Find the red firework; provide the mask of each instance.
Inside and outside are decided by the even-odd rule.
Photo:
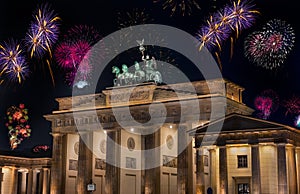
[[[283,104],[283,105],[286,109],[285,115],[290,114],[295,115],[293,114],[297,115],[300,114],[300,98],[297,96],[293,96],[289,99],[284,101]]]

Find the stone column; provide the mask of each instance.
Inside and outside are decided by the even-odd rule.
[[[1,194],[2,188],[3,175],[2,170],[2,166],[0,166],[0,194]]]
[[[228,181],[227,164],[227,159],[226,146],[219,146],[219,170],[220,188],[220,194],[228,194]]]
[[[53,194],[61,194],[63,191],[63,186],[62,188],[63,182],[65,180],[62,180],[63,174],[63,160],[62,162],[63,156],[63,134],[57,133],[52,133],[53,139],[53,144],[51,170],[51,174],[50,193]]]
[[[297,193],[297,177],[296,166],[295,151],[295,147],[291,145],[287,146],[286,145],[287,157],[287,174],[289,178],[288,189],[290,194],[291,193]]]
[[[120,193],[119,189],[120,185],[119,180],[120,182],[120,168],[119,170],[120,154],[118,148],[120,144],[120,142],[119,131],[112,131],[107,133],[106,160],[106,164],[105,191],[106,194],[118,194]]]
[[[27,193],[34,193],[35,188],[34,187],[33,181],[34,177],[34,173],[32,168],[31,168],[29,169],[28,170],[27,185]]]
[[[278,144],[277,145],[277,156],[278,174],[278,194],[286,194],[287,192],[287,181],[286,156],[286,146],[284,143],[280,144],[282,143]]]
[[[16,167],[12,167],[12,185],[11,194],[17,194],[18,182],[18,169]]]
[[[49,169],[47,168],[42,168],[40,172],[40,189],[39,193],[44,194],[48,194],[49,192]]]
[[[187,193],[192,193],[193,191],[193,170],[191,170],[193,163],[192,159],[193,157],[192,138],[186,132],[188,127],[184,125],[180,125],[178,128],[178,154],[177,181],[177,190],[178,194]]]
[[[160,159],[160,153],[159,149],[153,149],[160,146],[160,130],[156,131],[156,132],[142,137],[143,141],[143,144],[142,149],[148,151],[142,153],[142,166],[144,170],[143,177],[144,188],[141,188],[144,190],[143,193],[148,194],[153,194],[160,193],[160,169],[159,165],[154,168],[152,167],[156,164],[160,164],[161,163]]]
[[[196,152],[196,193],[199,194],[205,194],[205,184],[204,167],[203,149],[204,148],[198,148]]]
[[[21,182],[21,194],[26,194],[26,189],[27,177],[27,173],[29,172],[25,171],[20,172],[22,173]]]
[[[93,161],[93,149],[92,151],[93,145],[93,133],[91,132],[81,132],[79,142],[79,146],[78,165],[78,169],[76,182],[76,188],[77,194],[88,194],[87,188],[87,184],[92,180]]]
[[[297,180],[297,190],[298,192],[296,193],[300,193],[300,147],[296,147],[295,149],[296,157],[296,164]]]
[[[216,194],[217,188],[216,184],[217,186],[216,177],[217,177],[216,170],[216,151],[214,148],[210,148],[212,149],[209,149],[209,167],[210,171],[209,169],[210,175],[210,186],[212,189],[214,194],[215,192]]]
[[[259,149],[259,145],[257,144],[253,145],[251,145],[251,155],[252,177],[252,183],[251,181],[252,189],[252,193],[255,194],[260,194],[261,192],[261,187],[260,170],[260,164]]]

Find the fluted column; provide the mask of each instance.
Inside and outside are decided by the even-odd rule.
[[[118,146],[120,142],[119,132],[117,131],[112,131],[107,133],[107,150],[106,159],[107,163],[106,164],[105,193],[108,194],[116,194],[120,193],[119,189],[120,185],[119,182],[120,178],[119,161],[120,160],[119,155]]]
[[[300,147],[296,147],[295,149],[296,159],[296,164],[297,180],[297,190],[298,192],[296,193],[300,193]]]
[[[93,143],[93,133],[91,132],[81,132],[80,134],[79,145],[78,166],[77,176],[76,183],[76,190],[77,194],[87,194],[88,192],[86,188],[88,183],[92,180],[92,163],[93,153],[91,149],[92,149]]]
[[[286,146],[284,143],[280,144],[282,143],[278,144],[277,145],[277,156],[278,174],[278,194],[286,194],[287,192],[287,177],[286,160]]]
[[[288,189],[290,194],[291,193],[297,193],[297,176],[295,152],[295,147],[291,145],[287,145],[289,146],[286,146],[287,156],[287,174],[289,178]]]
[[[34,187],[33,181],[34,177],[34,173],[32,168],[28,169],[27,186],[27,193],[35,193],[33,192],[34,190],[33,186]]]
[[[62,162],[63,156],[63,134],[57,133],[52,133],[53,139],[53,144],[51,170],[51,178],[50,193],[53,194],[61,194],[63,191],[62,185],[63,183],[62,176],[63,178],[63,160]]]
[[[143,157],[143,163],[142,165],[144,169],[144,175],[143,179],[144,183],[144,193],[147,194],[153,194],[160,193],[160,167],[154,167],[153,169],[153,164],[157,164],[159,162],[160,158],[160,153],[159,149],[153,149],[160,145],[160,130],[159,130],[154,133],[144,136],[143,137],[143,148],[144,150],[148,150],[148,152],[143,152],[142,159]]]
[[[25,171],[20,172],[22,173],[21,182],[21,194],[26,194],[26,189],[27,177],[27,173],[29,172]]]
[[[228,182],[227,165],[227,159],[226,146],[220,146],[219,149],[219,170],[220,188],[220,194],[228,194]]]
[[[18,182],[18,169],[16,167],[12,167],[12,185],[11,194],[17,194]]]
[[[205,194],[205,184],[204,167],[203,149],[204,148],[198,148],[196,152],[196,193],[199,194]]]
[[[217,173],[216,164],[216,150],[215,148],[211,148],[210,150],[209,148],[209,163],[210,161],[209,165],[210,179],[210,184],[209,184],[213,191],[213,193],[216,193],[217,189],[216,190],[217,186],[216,187],[217,183],[216,181],[217,179],[217,175],[216,171]]]
[[[40,174],[41,172],[40,176],[41,182],[40,180],[41,185],[40,183],[40,188],[41,188],[39,193],[44,194],[48,194],[49,192],[49,175],[50,173],[48,168],[42,168]]]
[[[186,133],[187,129],[187,125],[181,125],[179,126],[178,127],[178,155],[177,180],[177,190],[178,194],[187,193],[192,193],[193,191],[193,170],[191,170],[193,162],[192,159],[192,150],[193,152],[192,144],[192,140],[190,136]]]
[[[261,186],[260,169],[260,164],[259,149],[259,145],[257,144],[253,145],[251,145],[251,155],[252,177],[252,193],[255,194],[260,194],[261,192]]]

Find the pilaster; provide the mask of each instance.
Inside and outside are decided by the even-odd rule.
[[[288,192],[287,183],[287,178],[286,153],[286,144],[282,143],[278,143],[280,144],[277,144],[277,155],[278,173],[278,194],[285,194]]]
[[[253,194],[259,194],[261,193],[261,189],[260,166],[259,146],[258,144],[253,144],[255,145],[251,145],[251,155],[252,177],[251,181],[252,191]]]

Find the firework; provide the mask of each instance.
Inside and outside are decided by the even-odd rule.
[[[65,73],[65,80],[67,84],[67,85],[72,86],[74,84],[74,80],[76,76],[76,72],[78,72],[74,69],[73,71],[71,70]]]
[[[98,42],[102,38],[100,34],[97,29],[93,26],[87,25],[75,25],[69,29],[64,37],[65,41],[69,41],[72,43],[76,43],[79,41],[83,41],[87,42],[90,46],[92,46]]]
[[[245,41],[245,54],[249,61],[253,63],[266,69],[271,69],[269,70],[275,69],[281,66],[285,61],[288,55],[291,51],[294,46],[295,36],[293,28],[288,24],[284,21],[276,19],[268,21],[261,31],[254,32],[247,37]]]
[[[255,108],[259,111],[258,116],[259,117],[263,119],[268,119],[272,113],[273,113],[278,109],[279,103],[279,98],[276,92],[270,89],[263,91],[262,93],[255,98],[254,103]]]
[[[270,115],[271,113],[271,109],[273,105],[272,99],[269,97],[268,97],[259,96],[255,98],[255,103],[254,101],[255,108],[259,111],[258,116],[263,119],[267,119]]]
[[[118,16],[117,20],[119,28],[124,28],[132,26],[144,24],[148,24],[153,22],[153,20],[148,13],[145,12],[145,9],[141,9],[135,8],[130,11],[124,12],[122,11],[118,12]]]
[[[266,38],[264,43],[265,45],[266,54],[264,55],[260,61],[260,65],[265,68],[267,69],[271,69],[276,68],[282,65],[284,62],[287,56],[293,48],[295,40],[295,36],[293,28],[288,24],[284,21],[276,19],[273,19],[268,22],[263,28],[263,32]]]
[[[245,55],[251,63],[259,63],[261,58],[267,53],[266,42],[266,38],[264,33],[259,31],[256,31],[247,36],[244,43],[244,47]]]
[[[283,102],[283,106],[286,108],[286,112],[285,115],[290,114],[296,114],[296,115],[300,114],[300,98],[297,96],[292,96],[290,99],[286,100]]]
[[[26,59],[24,54],[20,45],[21,44],[16,41],[11,39],[3,44],[0,45],[0,75],[2,75],[10,82],[18,82],[19,84],[26,79],[29,75],[29,67],[27,63],[26,64]]]
[[[93,68],[91,61],[91,55],[90,50],[94,44],[95,44],[99,41],[101,36],[93,26],[81,25],[76,25],[68,30],[67,35],[64,36],[64,40],[59,44],[55,50],[54,56],[58,64],[65,70],[66,74],[66,81],[68,85],[73,85],[75,77],[76,77],[81,81],[87,82],[88,77],[89,78]],[[99,51],[99,55],[103,53]]]
[[[45,152],[49,150],[50,150],[50,146],[46,145],[38,145],[36,146],[31,150],[36,153],[42,152]]]
[[[296,127],[300,128],[300,116],[299,114],[296,118],[294,123]]]
[[[30,72],[29,67],[25,60],[26,59],[21,58],[19,59],[17,59],[15,64],[11,66],[8,67],[6,71],[7,77],[10,82],[18,82],[19,84],[29,76]]]
[[[200,6],[197,0],[154,0],[154,3],[158,3],[158,2],[162,3],[163,9],[166,10],[170,10],[171,12],[171,17],[175,15],[175,13],[178,13],[183,16],[187,15],[191,15],[192,11],[195,9],[200,9]]]
[[[223,24],[220,19],[212,16],[211,15],[208,21],[207,19],[207,25],[202,26],[202,27],[197,35],[201,42],[200,49],[204,46],[209,50],[213,50],[213,48],[217,47],[220,51],[222,42],[228,38],[230,34],[230,28],[228,28],[228,26]]]
[[[225,15],[229,18],[225,20],[229,22],[228,23],[236,33],[237,38],[238,37],[240,32],[241,31],[250,27],[255,23],[257,16],[260,12],[254,9],[254,4],[251,4],[250,1],[246,1],[238,0],[237,2],[233,2],[233,4],[228,6],[224,9]]]
[[[76,68],[75,64],[72,58],[72,52],[71,54],[72,48],[71,50],[72,46],[73,45],[68,42],[63,42],[59,44],[55,50],[54,55],[56,60],[58,64],[59,65],[64,69],[69,69]]]
[[[199,50],[204,46],[210,51],[217,47],[220,51],[222,42],[229,38],[235,30],[236,38],[237,38],[241,31],[250,27],[253,25],[257,17],[258,11],[254,9],[254,5],[246,1],[242,2],[240,1],[235,2],[231,5],[227,5],[222,9],[211,15],[207,21],[205,25],[202,26],[196,36],[200,41],[200,45]]]
[[[7,116],[8,120],[6,124],[5,124],[9,131],[8,133],[10,137],[10,141],[11,147],[12,150],[16,148],[24,139],[30,137],[31,129],[30,130],[30,125],[28,123],[29,118],[28,115],[28,109],[26,109],[24,104],[20,104],[17,108],[17,106],[12,106],[7,109]]]
[[[48,4],[44,4],[40,6],[39,6],[33,15],[33,20],[27,33],[25,38],[26,44],[28,48],[28,52],[30,53],[30,57],[35,57],[42,58],[47,51],[51,57],[51,48],[56,41],[58,40],[59,32],[60,19],[55,12],[51,8]]]

